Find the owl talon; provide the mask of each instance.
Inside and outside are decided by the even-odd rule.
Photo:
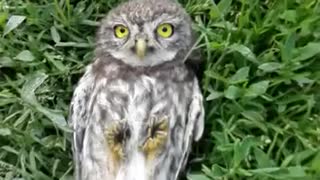
[[[161,149],[165,144],[167,139],[168,133],[168,121],[167,117],[166,117],[159,119],[154,117],[150,119],[150,124],[148,125],[147,134],[147,138],[145,142],[143,143],[142,147],[142,151],[147,154],[147,159],[152,160],[155,156]]]
[[[114,158],[114,159],[118,161],[123,159],[125,158],[124,147],[126,143],[126,142],[130,136],[130,130],[128,125],[126,121],[122,120],[122,121],[113,122],[113,124],[105,131],[106,139],[108,146],[108,147],[111,151],[112,155]]]

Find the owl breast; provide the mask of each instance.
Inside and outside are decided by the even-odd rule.
[[[92,104],[92,108],[91,122],[96,122],[93,126],[93,130],[97,136],[106,129],[116,122],[123,121],[127,123],[130,130],[130,137],[123,148],[127,159],[125,165],[127,169],[133,168],[131,173],[136,173],[139,165],[143,171],[147,169],[153,175],[152,179],[156,180],[161,179],[168,179],[169,176],[175,176],[168,174],[169,168],[178,169],[178,164],[182,154],[176,152],[181,152],[186,146],[182,140],[184,135],[183,131],[186,129],[188,108],[192,98],[193,77],[184,66],[164,71],[158,71],[146,73],[127,73],[131,75],[114,78],[110,80],[107,76],[100,79],[96,86],[100,89],[96,89],[92,97],[97,103]],[[166,139],[163,147],[155,154],[151,160],[148,158],[147,154],[141,153],[141,147],[145,142],[149,131],[146,129],[153,118],[161,120],[165,119],[168,126],[166,129]],[[91,139],[93,141],[100,139],[102,146],[106,147],[106,141],[101,138]],[[125,175],[117,175],[125,177],[131,176],[129,173]],[[96,147],[92,146],[88,151],[92,151]],[[109,162],[106,159],[103,164]],[[148,166],[148,160],[152,162]],[[141,174],[149,174],[142,171]],[[129,170],[124,172],[131,172]]]
[[[125,78],[117,79],[110,81],[106,80],[105,87],[101,89],[97,96],[97,106],[103,111],[99,121],[102,121],[106,126],[113,121],[126,120],[131,123],[132,128],[137,128],[132,132],[140,132],[138,129],[142,124],[147,123],[148,119],[154,116],[166,116],[171,118],[170,126],[174,126],[175,121],[176,118],[183,119],[186,113],[187,106],[191,99],[192,81],[189,81],[184,78],[176,79],[168,79],[176,74],[171,74],[171,76],[162,76],[158,74],[141,74]],[[163,72],[164,74],[170,72]]]

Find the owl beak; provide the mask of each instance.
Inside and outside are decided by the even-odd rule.
[[[146,44],[146,40],[141,38],[142,39],[137,39],[136,42],[135,46],[137,56],[142,60],[145,56],[147,43]]]

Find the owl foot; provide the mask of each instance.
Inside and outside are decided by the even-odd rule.
[[[117,161],[123,160],[125,158],[124,147],[126,143],[130,136],[130,129],[126,121],[122,120],[121,121],[117,121],[112,123],[111,125],[105,132],[107,142],[109,150],[111,151],[113,159]]]
[[[149,124],[147,128],[147,138],[145,142],[143,143],[142,147],[142,151],[147,155],[147,159],[150,160],[154,159],[156,155],[164,146],[166,142],[168,134],[168,118],[166,117],[160,119],[155,117],[152,117],[149,122]]]

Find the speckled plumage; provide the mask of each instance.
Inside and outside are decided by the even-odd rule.
[[[191,29],[189,17],[178,4],[164,0],[160,1],[153,0],[129,1],[112,10],[107,17],[103,20],[97,36],[96,58],[87,68],[74,93],[70,109],[70,124],[74,130],[73,137],[73,144],[76,179],[80,180],[176,180],[185,166],[193,140],[197,140],[202,136],[204,112],[202,102],[202,98],[197,79],[192,70],[184,64],[184,60],[192,45]],[[144,60],[137,59],[134,54],[127,56],[130,51],[130,36],[124,43],[113,38],[111,28],[115,23],[123,23],[128,20],[131,25],[125,24],[131,28],[140,27],[148,23],[148,27],[136,29],[138,34],[142,32],[148,37],[148,47],[156,48],[148,53]],[[176,36],[166,40],[156,40],[158,45],[152,44],[152,35],[144,32],[164,21],[172,23],[176,28]],[[127,59],[119,59],[119,55]]]

